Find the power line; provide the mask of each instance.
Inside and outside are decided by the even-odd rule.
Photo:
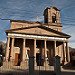
[[[71,20],[75,20],[75,17],[69,17],[71,18],[67,17],[61,17],[59,18],[63,20],[64,19]]]
[[[67,29],[72,27],[74,26],[70,26],[66,27],[61,29]]]
[[[60,8],[62,12],[63,10],[64,9],[71,8],[75,7],[75,6],[70,6],[72,7],[68,6],[67,7],[61,8]]]
[[[75,26],[75,24],[71,24],[61,23],[63,25],[68,25]]]

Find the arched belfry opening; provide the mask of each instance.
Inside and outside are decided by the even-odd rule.
[[[52,17],[52,23],[56,23],[57,22],[56,19],[56,15],[55,13]]]

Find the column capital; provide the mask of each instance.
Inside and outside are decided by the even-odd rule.
[[[36,39],[33,40],[36,41]]]
[[[46,39],[43,41],[48,41]]]
[[[7,36],[7,38],[12,38],[9,36]]]
[[[24,40],[26,40],[26,38],[21,38]]]
[[[54,40],[54,43],[56,43],[56,40]]]
[[[68,43],[68,40],[66,40],[66,43]]]
[[[56,40],[53,41],[56,42]]]
[[[16,37],[11,37],[13,39]]]
[[[62,42],[65,43],[65,41]]]

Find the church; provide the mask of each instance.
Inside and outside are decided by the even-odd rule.
[[[61,64],[64,64],[70,62],[69,49],[68,44],[68,40],[71,36],[62,32],[62,26],[60,20],[60,10],[55,7],[51,6],[52,7],[47,7],[44,11],[44,15],[43,13],[44,19],[44,24],[39,22],[31,22],[27,21],[15,20],[10,20],[11,26],[12,27],[8,30],[5,30],[7,37],[7,43],[5,55],[5,60],[3,64],[4,65],[8,64],[6,63],[11,63],[12,66],[24,66],[25,64],[25,60],[28,60],[30,55],[33,55],[35,58],[35,65],[37,66],[39,65],[37,61],[39,60],[37,59],[45,60],[45,59],[49,60],[48,63],[51,64],[49,61],[54,58],[54,56],[58,55],[59,56],[61,57]],[[40,65],[44,66],[44,62],[45,62],[44,60],[43,63]]]

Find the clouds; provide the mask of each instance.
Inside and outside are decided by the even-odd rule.
[[[69,42],[69,47],[75,48],[75,42]]]
[[[62,22],[61,20],[62,23],[75,24],[75,22],[72,22],[72,19],[74,19],[75,17],[74,13],[75,15],[75,9],[74,11],[75,5],[75,1],[73,0],[0,0],[0,18],[4,18],[18,20],[22,20],[33,21],[37,21],[37,15],[38,17],[38,21],[44,22],[42,21],[44,21],[43,14],[44,10],[46,7],[55,6],[59,9],[61,9],[61,10],[60,14],[61,12],[61,15],[62,19],[61,17]],[[6,34],[5,36],[4,30],[9,29],[10,26],[7,25],[11,23],[8,21],[1,21],[0,19],[0,27],[2,27],[2,30],[0,30],[0,33],[2,33],[0,40],[6,39]],[[63,28],[67,27],[65,28],[67,29],[63,29],[63,31],[71,35],[72,36],[70,40],[71,40],[70,42],[72,43],[72,40],[75,40],[75,34],[74,36],[75,32],[74,34],[75,31],[73,31],[75,28],[74,26],[68,26],[62,25],[65,27]],[[71,17],[71,18],[67,20],[69,21],[67,21],[65,20],[66,16],[68,18],[68,16]],[[7,26],[6,27],[6,28],[3,27]],[[74,46],[74,41],[73,44]]]

